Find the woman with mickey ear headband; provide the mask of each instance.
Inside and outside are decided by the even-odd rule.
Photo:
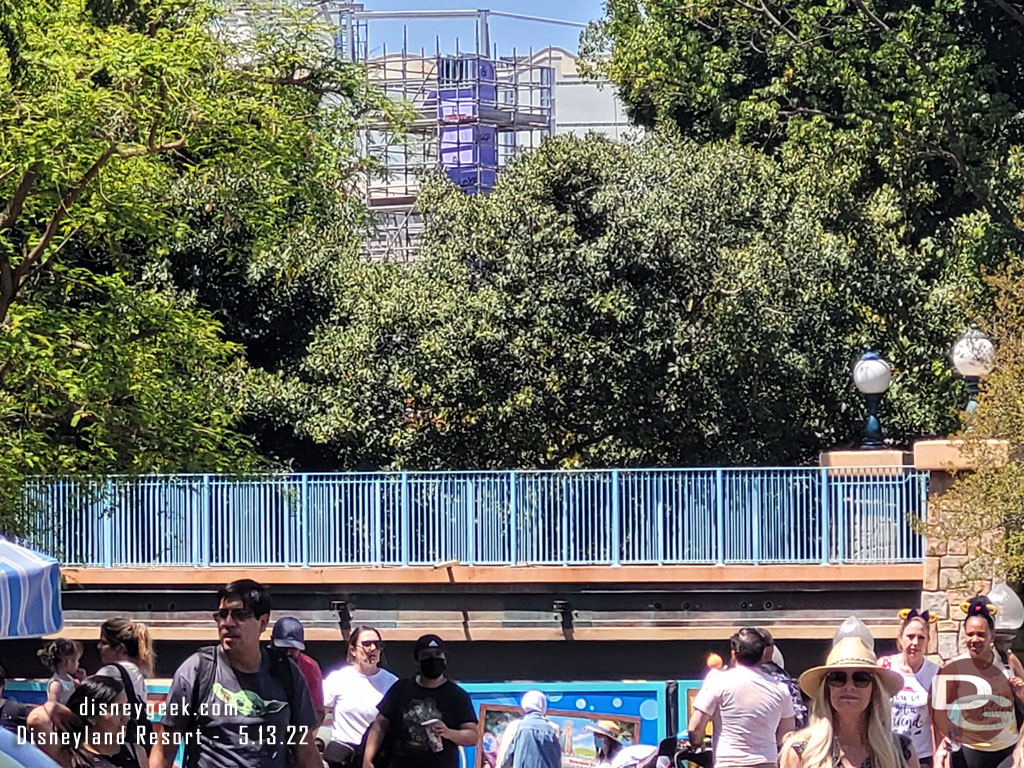
[[[925,658],[930,637],[930,626],[935,620],[927,610],[903,609],[898,616],[902,621],[897,643],[900,653],[879,658],[879,666],[897,672],[903,676],[904,682],[902,690],[895,694],[891,700],[893,733],[907,735],[912,742],[922,768],[930,768],[933,762],[934,746],[933,726],[929,708],[929,698],[932,682],[940,667],[936,663]]]
[[[994,645],[996,607],[990,604],[986,595],[980,595],[960,605],[965,614],[963,630],[967,652],[947,662],[939,672],[943,697],[953,704],[944,707],[935,706],[934,718],[946,737],[936,753],[940,760],[948,753],[949,768],[997,768],[1005,761],[1009,763],[1018,739],[1019,730],[1014,703],[1024,702],[1024,673],[1017,658],[1003,655]],[[991,694],[981,698],[979,694],[986,686]]]

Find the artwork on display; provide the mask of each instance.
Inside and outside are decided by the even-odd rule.
[[[563,754],[562,763],[563,768],[587,768],[596,764],[595,746],[592,733],[584,728],[599,721],[612,721],[617,724],[623,745],[640,743],[641,722],[639,717],[618,714],[549,709],[546,716],[558,729]],[[481,704],[479,708],[480,736],[477,743],[475,768],[494,768],[502,736],[509,723],[523,716],[522,710],[515,706],[491,704]]]

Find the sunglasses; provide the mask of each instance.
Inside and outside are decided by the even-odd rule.
[[[236,622],[242,622],[254,618],[254,613],[251,609],[243,608],[237,608],[233,609],[221,609],[212,613],[213,619],[218,622],[225,621],[232,616]]]
[[[850,673],[854,686],[858,688],[865,688],[871,685],[874,679],[874,674],[867,671],[859,671]],[[833,687],[844,687],[847,683],[847,673],[843,671],[831,671],[826,676],[827,684]]]
[[[379,640],[363,640],[365,641],[360,641],[356,644],[366,650],[371,650],[375,648],[383,648],[383,641]]]

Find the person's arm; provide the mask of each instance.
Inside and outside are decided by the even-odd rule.
[[[158,722],[153,725],[155,742],[152,747],[149,756],[149,768],[172,768],[174,759],[178,750],[178,740],[177,736],[180,732],[175,729],[167,728]]]
[[[920,768],[920,762],[913,745],[911,741],[909,744],[909,748],[910,754],[906,761],[907,768]]]
[[[198,678],[200,671],[200,653],[190,657],[176,670],[158,718],[153,721],[154,742],[149,755],[150,768],[172,768],[179,746],[183,739],[194,739],[198,724],[198,712],[193,712],[193,687],[201,684]],[[190,742],[186,741],[186,748]]]
[[[1010,683],[1013,690],[1014,694],[1018,701],[1024,702],[1024,670],[1019,659],[1011,652],[1008,657],[1008,664],[1011,674]]]
[[[301,742],[293,747],[296,768],[323,768],[324,763],[315,744],[315,737],[316,729],[309,729],[305,733]]]
[[[478,740],[478,727],[476,722],[467,722],[460,724],[457,729],[448,728],[443,722],[440,721],[429,727],[434,733],[442,738],[452,742],[458,746],[466,747],[475,746]]]
[[[687,739],[693,747],[698,747],[703,745],[707,726],[711,716],[699,709],[695,708],[692,713],[687,725]]]
[[[47,686],[47,702],[59,702],[59,695],[62,687],[57,680],[50,680]]]
[[[389,720],[381,714],[378,714],[370,728],[367,735],[366,742],[363,754],[363,768],[373,768],[373,762],[383,741],[384,736],[388,729]]]
[[[776,743],[781,744],[788,733],[792,732],[795,728],[795,716],[788,716],[780,719],[780,720],[776,733]]]
[[[800,768],[802,761],[801,757],[793,747],[791,743],[783,746],[783,750],[780,759],[780,768]]]

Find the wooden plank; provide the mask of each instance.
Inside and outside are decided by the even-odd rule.
[[[610,567],[606,566],[497,566],[397,567],[233,568],[216,567],[84,568],[65,567],[61,570],[67,584],[80,587],[123,585],[136,587],[178,585],[218,587],[235,579],[252,578],[269,585],[323,586],[467,584],[678,584],[710,585],[734,583],[745,584],[839,583],[860,582],[920,582],[923,577],[923,563],[875,564],[828,565],[683,565]]]
[[[573,632],[574,641],[723,641],[743,625],[689,625],[652,627],[634,626],[576,627]],[[469,636],[461,627],[424,625],[413,629],[383,628],[387,641],[414,641],[422,634],[433,633],[450,642],[467,641],[561,641],[565,639],[560,627],[469,627]],[[148,628],[152,639],[164,641],[189,641],[215,643],[218,638],[215,627],[189,626],[164,626],[151,624]],[[825,624],[804,624],[798,625],[776,624],[765,625],[776,639],[802,639],[823,640],[831,638],[839,626],[838,622]],[[99,629],[93,625],[65,625],[61,632],[49,638],[62,637],[84,641],[96,641]],[[305,638],[311,642],[341,642],[342,636],[339,628],[306,627]],[[867,624],[875,639],[891,639],[897,637],[899,625],[894,622],[886,624]],[[262,638],[269,642],[269,629]]]

